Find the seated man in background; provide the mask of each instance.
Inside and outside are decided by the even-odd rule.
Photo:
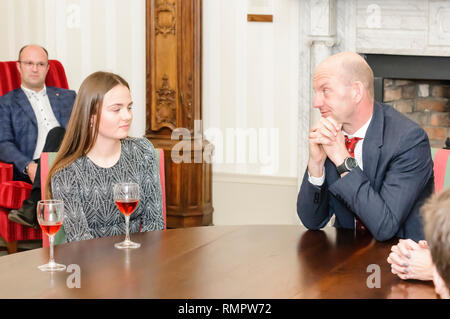
[[[321,118],[312,128],[309,135],[309,161],[298,196],[297,212],[304,225],[310,229],[319,229],[325,226],[334,214],[335,218],[334,226],[350,229],[364,229],[369,231],[376,240],[383,241],[396,236],[401,238],[424,239],[423,227],[419,209],[425,199],[431,195],[434,188],[433,165],[428,137],[421,127],[391,107],[374,101],[373,72],[364,59],[356,53],[345,52],[327,58],[316,69],[313,78],[313,86],[315,94],[313,107],[320,110]]]
[[[387,260],[391,265],[392,273],[396,274],[402,279],[433,280],[436,292],[442,298],[449,299],[450,295],[449,291],[450,285],[450,189],[447,189],[439,194],[435,195],[426,202],[422,209],[425,223],[425,234],[427,241],[421,241],[417,243],[411,240],[402,240],[396,245],[392,247],[392,251]]]
[[[65,128],[69,120],[76,95],[74,91],[53,87],[45,87],[45,81],[49,68],[47,49],[36,45],[27,45],[20,50],[17,66],[21,79],[21,87],[10,92],[0,98],[0,161],[13,163],[14,171],[13,179],[31,182],[33,186],[30,198],[26,199],[20,209],[11,211],[8,216],[10,220],[32,227],[38,227],[36,216],[36,206],[41,197],[40,172],[38,165],[41,152],[50,152],[57,151],[64,135]]]

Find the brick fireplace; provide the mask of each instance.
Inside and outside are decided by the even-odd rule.
[[[450,136],[450,75],[448,71],[450,67],[450,57],[411,56],[374,54],[363,55],[374,71],[375,85],[375,99],[390,105],[423,127],[427,133],[432,147],[444,147],[446,138]]]
[[[384,79],[384,102],[391,105],[398,110],[423,127],[427,133],[432,147],[443,147],[446,137],[450,137],[450,81],[436,81],[414,80],[390,79]]]

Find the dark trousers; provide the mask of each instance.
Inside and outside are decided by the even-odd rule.
[[[65,134],[65,129],[62,127],[56,127],[51,129],[48,134],[46,140],[43,150],[43,152],[56,152],[58,151]],[[39,159],[35,161],[38,165],[30,196],[28,199],[36,203],[41,199],[41,184],[40,163]]]

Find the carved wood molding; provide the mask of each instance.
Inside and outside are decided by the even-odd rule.
[[[187,90],[186,95],[183,99],[183,105],[185,109],[187,118],[190,120],[192,120],[193,106],[193,81],[192,76],[191,74],[188,78],[187,83]]]
[[[156,35],[161,34],[165,37],[169,34],[175,35],[176,31],[176,8],[175,3],[172,3],[167,0],[163,0],[156,3],[155,25],[155,29]]]
[[[172,129],[176,129],[176,91],[171,88],[168,82],[168,76],[164,75],[162,79],[162,85],[156,92],[156,123],[158,124],[159,128],[163,126],[167,126]]]

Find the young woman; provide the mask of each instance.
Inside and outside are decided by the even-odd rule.
[[[104,72],[96,72],[87,77],[83,82],[76,98],[65,136],[48,177],[46,188],[46,198],[63,199],[65,210],[64,227],[67,242],[124,234],[125,230],[124,216],[118,211],[113,198],[113,185],[122,182],[134,182],[140,185],[140,200],[137,208],[130,218],[130,233],[141,231],[160,230],[164,228],[160,179],[153,145],[146,138],[129,138],[128,133],[132,119],[132,102],[128,83],[118,75]]]

